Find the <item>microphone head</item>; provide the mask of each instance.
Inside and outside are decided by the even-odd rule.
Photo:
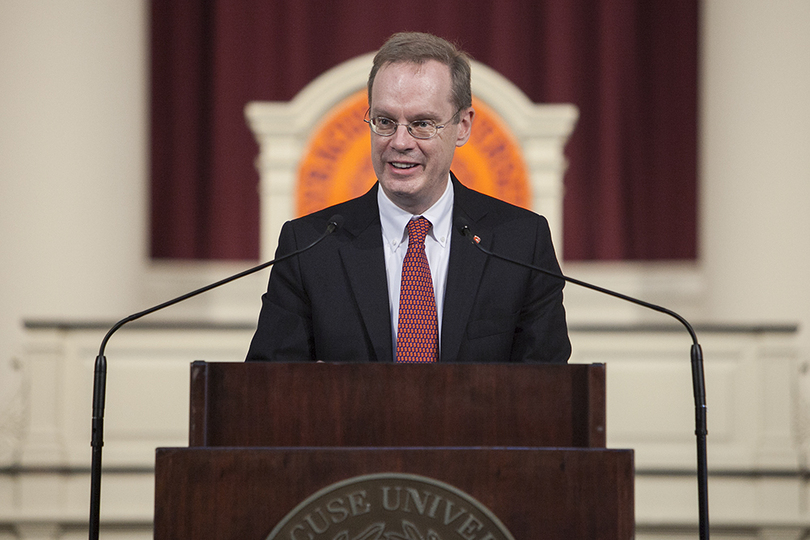
[[[469,230],[469,222],[466,218],[462,216],[458,216],[455,221],[457,226],[460,233],[465,234],[465,230]]]
[[[459,231],[462,235],[466,237],[472,242],[476,242],[476,238],[473,233],[470,227],[469,221],[464,217],[458,215],[456,222]]]
[[[335,214],[329,219],[327,227],[327,233],[329,234],[342,227],[344,220],[343,216],[339,214]]]

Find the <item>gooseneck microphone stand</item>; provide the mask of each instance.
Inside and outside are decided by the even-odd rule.
[[[674,318],[684,325],[692,338],[691,355],[692,379],[695,409],[697,460],[698,497],[699,513],[699,539],[709,540],[708,474],[706,438],[707,434],[707,411],[705,393],[705,383],[702,350],[695,331],[689,322],[679,314],[669,309],[614,291],[554,272],[492,252],[480,245],[480,238],[473,233],[465,220],[459,218],[460,232],[476,247],[486,255],[539,272],[552,277],[633,303],[643,307],[663,313]]]
[[[298,255],[312,248],[340,227],[344,221],[341,215],[335,215],[330,218],[325,232],[310,244],[305,247],[226,278],[124,318],[111,327],[101,342],[99,353],[95,360],[92,413],[92,428],[91,443],[92,449],[89,539],[95,540],[99,538],[102,461],[103,433],[106,384],[107,362],[104,354],[107,342],[118,329],[128,323],[155,312],[184,301],[198,295],[259,271],[274,264]]]

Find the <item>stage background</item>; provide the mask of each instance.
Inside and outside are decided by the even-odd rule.
[[[571,164],[565,179],[563,243],[566,260],[663,260],[695,259],[697,247],[697,1],[651,2],[644,0],[512,0],[500,3],[489,0],[421,0],[387,6],[375,0],[324,2],[317,0],[218,0],[214,1],[158,0],[151,2],[151,254],[158,258],[211,259],[258,258],[258,176],[252,164],[257,148],[241,117],[242,108],[249,101],[288,101],[317,76],[348,59],[376,50],[394,31],[429,31],[450,39],[515,84],[535,103],[574,103],[580,110],[579,121],[566,150]]]
[[[16,538],[11,522],[35,529],[41,522],[48,523],[50,498],[64,496],[76,502],[75,523],[86,520],[86,479],[78,479],[73,492],[49,491],[36,471],[26,477],[15,470],[32,406],[24,379],[30,335],[23,326],[23,320],[113,321],[157,302],[246,267],[251,261],[154,260],[150,254],[150,18],[147,0],[75,0],[68,2],[0,1],[0,469],[0,537]],[[808,378],[810,307],[810,151],[810,1],[708,0],[699,3],[698,184],[698,257],[687,261],[566,261],[566,273],[674,307],[694,322],[760,324],[774,322],[798,323],[800,331],[790,343],[798,353],[785,387],[772,386],[768,395],[788,401],[810,394]],[[253,324],[267,277],[264,273],[165,314],[166,318]],[[637,310],[567,287],[566,304],[571,324],[631,324],[651,320]],[[69,419],[87,433],[80,437],[89,462],[90,405],[83,416]],[[759,538],[743,515],[727,538]],[[791,447],[808,462],[806,425]],[[106,330],[89,330],[87,362]],[[158,377],[131,388],[134,395],[149,392],[164,380]],[[804,500],[803,515],[808,518],[806,474],[793,494]],[[666,509],[672,500],[670,491],[645,494]],[[771,525],[776,526],[786,509],[773,497]],[[15,513],[22,496],[37,503],[26,515]],[[715,500],[737,501],[738,490],[714,493]],[[684,477],[685,493],[694,495],[692,479]],[[63,382],[76,373],[50,373]],[[117,499],[125,509],[129,493],[121,492]],[[648,523],[663,523],[662,514],[653,514]],[[739,485],[762,484],[754,475]],[[116,499],[113,493],[105,492],[105,505]],[[125,343],[138,333],[116,336]],[[19,487],[29,477],[31,492]],[[149,486],[142,491],[148,510]],[[71,538],[87,537],[74,530]]]

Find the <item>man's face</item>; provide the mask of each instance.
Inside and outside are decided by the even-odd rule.
[[[373,168],[383,191],[399,207],[414,214],[421,214],[436,202],[444,192],[455,148],[466,143],[469,137],[474,113],[472,108],[461,110],[459,123],[452,123],[451,119],[456,111],[451,100],[451,77],[449,67],[435,60],[429,60],[423,64],[405,63],[388,64],[379,69],[374,80],[371,95],[370,117],[383,116],[401,124],[406,124],[418,120],[430,120],[439,125],[446,125],[432,139],[416,139],[401,125],[392,136],[381,136],[371,131],[371,151]]]

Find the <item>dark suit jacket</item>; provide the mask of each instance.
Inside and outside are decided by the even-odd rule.
[[[391,362],[393,358],[392,333],[376,184],[366,195],[286,223],[281,230],[277,255],[285,254],[306,246],[323,233],[330,218],[337,213],[344,217],[344,225],[308,252],[274,265],[247,360],[357,362],[374,361]],[[466,188],[453,175],[454,199],[453,229],[444,307],[440,362],[492,362],[501,361],[566,362],[571,354],[562,299],[563,281],[484,255],[459,232],[458,219],[464,218],[485,247],[502,255],[559,272],[546,219],[538,215]]]

